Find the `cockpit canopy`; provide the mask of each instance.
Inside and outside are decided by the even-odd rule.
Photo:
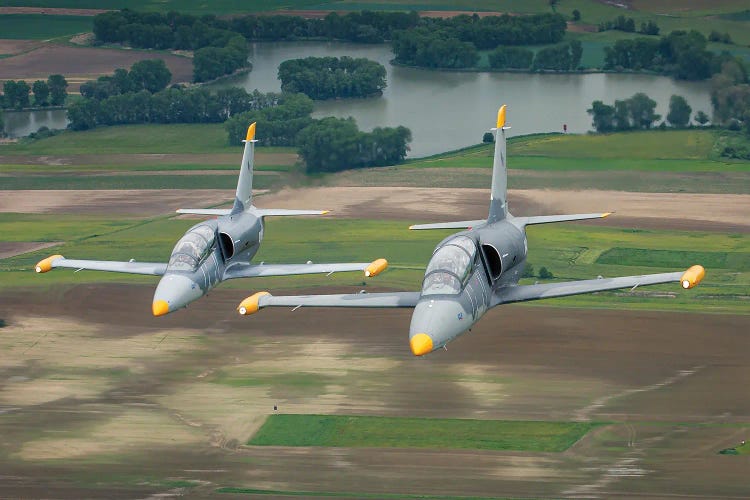
[[[215,237],[215,232],[213,228],[207,225],[198,225],[189,230],[178,242],[175,247],[170,258],[168,266],[170,270],[187,271],[194,271],[208,257],[214,245]]]
[[[470,275],[477,250],[476,243],[471,238],[464,236],[458,236],[448,240],[435,251],[427,267],[423,284],[422,295],[459,294]]]

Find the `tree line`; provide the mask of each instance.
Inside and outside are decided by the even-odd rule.
[[[607,105],[600,100],[592,101],[592,107],[586,111],[593,119],[592,125],[597,132],[603,133],[607,132],[650,129],[662,116],[655,113],[656,102],[643,93],[636,93],[632,97],[622,100],[616,100],[613,105]],[[666,122],[662,122],[662,127],[666,127],[667,121],[673,128],[684,128],[688,126],[691,118],[692,108],[683,96],[672,95],[670,99],[669,110],[666,118]],[[695,117],[695,121],[701,125],[705,125],[709,119],[705,112],[699,111]]]
[[[214,76],[223,65],[225,73],[234,68],[241,52],[247,60],[246,47],[238,40],[284,40],[307,39],[340,40],[362,43],[382,43],[390,40],[397,61],[403,64],[439,68],[460,68],[476,66],[479,51],[493,49],[501,45],[551,44],[560,42],[565,34],[566,22],[563,16],[549,13],[519,16],[500,15],[496,16],[461,15],[450,18],[420,18],[417,13],[360,11],[341,15],[332,12],[322,19],[308,19],[297,16],[260,16],[250,15],[221,20],[214,15],[194,16],[173,12],[166,14],[125,10],[103,13],[94,17],[94,33],[98,43],[123,43],[142,48],[194,50],[195,81],[205,81],[207,72]]]
[[[56,74],[48,77],[46,81],[42,80],[37,80],[30,86],[26,81],[22,80],[15,81],[11,80],[5,81],[3,85],[3,92],[0,96],[0,108],[20,110],[31,106],[30,93],[33,92],[34,99],[33,104],[36,107],[60,106],[64,105],[67,94],[67,90],[68,83],[62,75]]]
[[[127,9],[112,11],[96,15],[93,21],[93,30],[96,43],[122,43],[139,48],[189,50],[193,51],[194,82],[207,81],[233,72],[238,69],[249,66],[247,42],[243,36],[230,29],[228,22],[219,20],[214,16],[210,15],[199,17],[172,12],[165,14],[153,12],[138,12]]]
[[[611,30],[615,30],[632,33],[636,31],[635,19],[621,15],[613,20],[601,22],[598,28],[599,32]],[[652,21],[642,22],[638,32],[647,35],[658,35],[660,30],[660,29],[656,23]]]
[[[605,60],[604,69],[610,69],[621,70],[625,69],[642,70],[649,70],[669,75],[679,79],[690,80],[704,80],[721,71],[722,64],[736,58],[725,51],[718,55],[706,49],[707,41],[705,36],[696,30],[686,31],[678,30],[658,39],[645,37],[617,40],[613,46],[605,48]]]
[[[386,86],[386,69],[382,64],[363,58],[353,58],[345,56],[340,58],[332,57],[312,57],[288,60],[281,63],[278,72],[278,77],[281,82],[282,91],[295,93],[301,92],[313,99],[320,100],[335,98],[365,97],[381,93]]]
[[[437,18],[420,18],[420,25],[413,29],[397,31],[393,32],[392,47],[396,62],[409,65],[433,68],[463,68],[474,67],[479,62],[479,50],[495,49],[500,46],[556,43],[563,39],[566,28],[566,23],[563,17],[557,14],[538,14],[526,16],[489,16],[485,17],[462,15],[447,19]]]

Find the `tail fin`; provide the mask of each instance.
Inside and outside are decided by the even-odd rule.
[[[505,219],[508,214],[507,203],[507,177],[506,154],[506,141],[505,130],[511,128],[505,126],[506,105],[503,105],[498,111],[496,127],[491,129],[494,133],[495,137],[495,148],[493,166],[491,193],[491,200],[487,222],[490,223]]]
[[[254,139],[255,135],[256,123],[252,123],[248,128],[246,138],[243,142],[244,144],[244,149],[239,177],[236,191],[236,195],[231,213],[238,213],[242,212],[252,204],[252,188],[254,161],[254,152],[256,140]]]

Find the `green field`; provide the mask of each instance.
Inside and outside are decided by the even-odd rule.
[[[16,144],[3,145],[2,155],[52,154],[56,155],[77,154],[162,154],[233,153],[242,156],[241,147],[228,145],[227,133],[222,124],[161,124],[159,125],[127,125],[108,127],[99,127],[93,130],[76,132],[66,130],[55,136],[35,141],[22,141]]]
[[[32,175],[4,176],[0,182],[0,190],[87,190],[110,189],[234,189],[237,184],[237,177],[232,175],[158,175],[82,175],[74,173],[59,175]],[[266,189],[272,187],[279,180],[278,176],[254,176],[254,187],[258,189]]]
[[[28,39],[43,40],[92,31],[92,17],[57,15],[25,14],[13,14],[11,15],[0,15],[0,38],[7,39]],[[6,1],[2,5],[9,5]]]
[[[707,276],[701,286],[693,290],[682,290],[677,284],[587,295],[537,302],[544,305],[680,310],[699,309],[704,312],[724,312],[747,313],[747,299],[750,295],[750,235],[695,232],[635,230],[568,224],[529,228],[529,261],[537,272],[544,265],[560,280],[589,279],[600,275],[605,277],[677,271],[695,263],[705,264]],[[436,243],[451,231],[409,232],[408,222],[340,219],[333,218],[274,218],[267,221],[264,243],[254,260],[279,263],[365,261],[386,257],[390,264],[389,270],[376,278],[364,281],[360,273],[339,273],[329,276],[276,277],[232,281],[222,284],[222,288],[288,290],[326,285],[358,287],[371,286],[410,290],[419,289],[426,264]],[[153,283],[152,278],[113,273],[56,271],[40,276],[33,273],[33,264],[50,254],[59,253],[72,258],[145,261],[162,262],[167,259],[175,242],[195,221],[164,217],[139,221],[87,216],[57,216],[55,224],[50,224],[48,215],[0,214],[0,228],[4,241],[60,241],[61,245],[0,260],[0,287],[43,286],[103,281]],[[226,383],[249,384],[253,381],[227,381]],[[606,252],[616,252],[617,258],[609,259]]]
[[[505,421],[458,419],[436,419],[357,416],[275,414],[269,416],[264,424],[247,444],[257,446],[301,446],[430,448],[502,450],[544,452],[563,452],[599,424],[575,422],[519,421]]]

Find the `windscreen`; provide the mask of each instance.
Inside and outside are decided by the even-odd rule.
[[[476,252],[476,245],[472,239],[464,236],[459,236],[444,243],[433,255],[426,269],[426,275],[423,285],[422,295],[449,294],[456,294],[460,292],[464,282],[469,276]]]
[[[196,269],[199,265],[208,255],[213,247],[215,235],[214,231],[210,226],[200,225],[193,228],[189,231],[179,240],[174,249],[169,262],[169,266],[170,270],[179,270],[192,271]]]

